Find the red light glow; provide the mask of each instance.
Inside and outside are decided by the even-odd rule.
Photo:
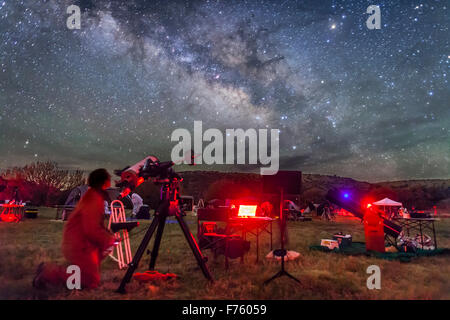
[[[238,216],[243,217],[251,216],[255,216],[257,207],[256,205],[240,205],[239,207]]]
[[[24,208],[24,205],[20,205],[12,203],[8,203],[10,204],[2,204],[0,207],[3,208],[3,209],[0,215],[0,221],[7,222],[19,222],[21,219],[21,215],[20,210]]]
[[[120,198],[124,198],[130,194],[131,193],[131,189],[129,188],[125,188],[120,194]]]
[[[8,222],[18,222],[19,220],[15,215],[11,214],[4,214],[3,216],[2,214],[1,221]]]

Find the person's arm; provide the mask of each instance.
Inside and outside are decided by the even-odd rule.
[[[93,196],[83,210],[83,216],[82,221],[84,232],[89,241],[102,250],[104,250],[109,247],[114,243],[114,236],[105,228],[104,223],[104,203],[100,196]]]

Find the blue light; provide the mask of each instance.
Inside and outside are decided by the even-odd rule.
[[[349,198],[349,194],[347,193],[345,193],[344,196],[344,198]]]

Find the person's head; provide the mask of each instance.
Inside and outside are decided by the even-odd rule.
[[[111,177],[107,170],[102,168],[103,169],[97,169],[91,172],[88,178],[88,184],[91,188],[100,189],[104,189],[102,190],[108,189],[111,185]]]

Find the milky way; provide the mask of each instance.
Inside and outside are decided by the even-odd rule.
[[[118,168],[137,162],[150,153],[168,161],[173,144],[169,137],[176,128],[193,129],[194,120],[202,120],[204,128],[275,128],[280,130],[280,167],[314,173],[333,174],[371,181],[422,178],[450,178],[450,88],[448,82],[450,71],[449,1],[303,1],[25,1],[7,0],[0,3],[0,167],[5,168],[41,160],[57,161],[63,167],[90,169],[97,167]],[[366,8],[371,4],[381,5],[381,30],[368,30]],[[82,12],[80,30],[68,30],[66,9],[71,4],[80,5]],[[236,171],[254,170],[246,166],[201,166],[197,169]]]

